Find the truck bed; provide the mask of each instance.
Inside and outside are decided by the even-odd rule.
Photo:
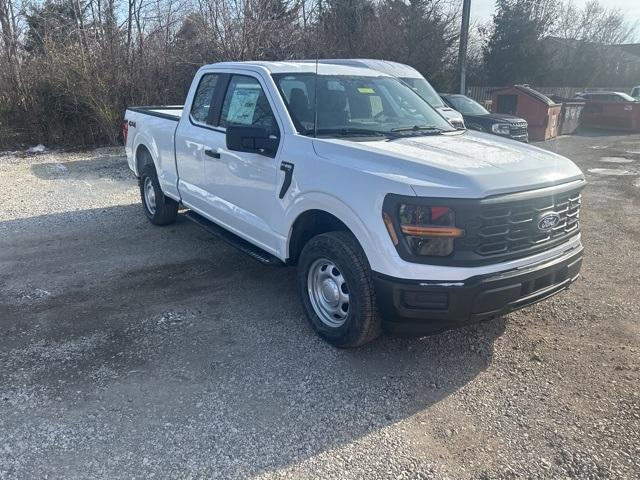
[[[125,115],[128,125],[128,134],[126,148],[130,168],[139,176],[137,161],[137,151],[133,151],[140,138],[148,139],[146,145],[152,154],[155,161],[155,166],[160,184],[165,194],[176,200],[181,200],[177,188],[178,174],[175,160],[174,135],[183,111],[183,105],[163,105],[161,106],[140,106],[128,108]]]

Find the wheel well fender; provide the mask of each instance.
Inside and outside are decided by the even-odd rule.
[[[136,175],[139,176],[142,169],[150,160],[152,162],[157,171],[158,168],[157,163],[157,152],[155,146],[155,142],[148,140],[144,134],[140,133],[135,140],[135,150],[134,148],[135,156],[134,155],[135,161]]]
[[[369,258],[366,246],[372,244],[369,240],[369,233],[364,224],[350,208],[340,203],[340,208],[326,208],[331,205],[325,204],[321,205],[317,204],[296,213],[290,229],[287,245],[287,262],[295,265],[304,246],[314,236],[332,231],[348,231],[354,235],[362,247],[366,257]],[[331,197],[334,203],[339,201]]]

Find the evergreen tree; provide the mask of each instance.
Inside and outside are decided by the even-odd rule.
[[[493,85],[504,85],[518,83],[534,83],[546,75],[545,51],[542,40],[552,25],[555,17],[552,3],[538,0],[497,0],[496,5],[497,10],[493,17],[493,28],[484,50],[485,67],[487,72],[489,83]]]

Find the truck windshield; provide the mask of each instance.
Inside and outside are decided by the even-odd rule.
[[[439,95],[426,79],[422,78],[406,78],[402,77],[401,80],[408,84],[417,93],[434,108],[441,108],[445,106]]]
[[[395,78],[382,76],[378,77],[341,75],[317,75],[313,73],[275,74],[274,79],[286,103],[290,114],[299,132],[306,135],[314,134],[315,107],[317,104],[317,132],[319,136],[361,136],[384,135],[388,136],[411,135],[426,135],[455,130],[445,119],[410,88]],[[317,91],[318,101],[314,100]]]
[[[447,95],[446,98],[455,110],[456,110],[464,115],[486,115],[490,113],[490,112],[477,102],[468,97],[461,95]]]

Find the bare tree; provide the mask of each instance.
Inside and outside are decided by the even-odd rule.
[[[19,71],[17,67],[18,57],[18,35],[16,23],[16,18],[13,0],[0,0],[0,34],[2,38],[2,50],[5,66],[10,72],[8,80],[16,87],[20,84],[19,79]]]

